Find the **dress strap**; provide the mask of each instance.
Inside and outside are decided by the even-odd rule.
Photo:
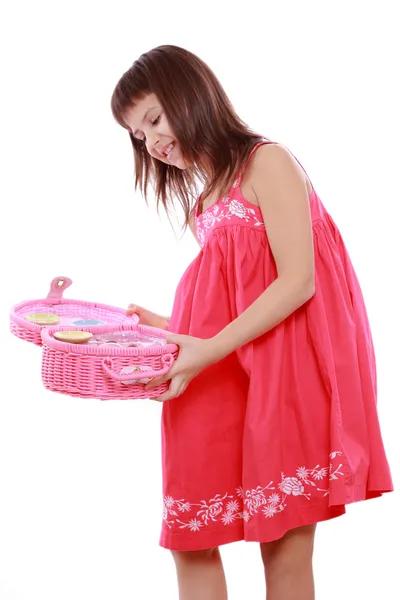
[[[249,154],[244,164],[238,174],[232,187],[239,187],[241,182],[242,177],[254,153],[256,152],[258,148],[265,144],[272,144],[276,142],[264,139],[266,140],[261,141],[254,145]],[[198,197],[193,209],[195,220],[199,217],[200,213],[202,198],[203,194],[201,193]]]
[[[255,145],[250,152],[246,160],[239,173],[237,180],[238,185],[239,185],[243,177],[245,171],[251,159],[256,151],[263,145],[270,144],[274,144],[275,142],[268,140],[263,140]]]
[[[253,147],[244,164],[240,172],[237,180],[239,185],[241,181],[245,171],[251,159],[254,154],[262,145],[271,144],[277,143],[269,140],[265,140],[258,143]],[[296,161],[299,165],[305,174],[307,179],[310,183],[312,189],[314,189],[311,181],[304,167],[293,153],[285,146],[286,149]]]

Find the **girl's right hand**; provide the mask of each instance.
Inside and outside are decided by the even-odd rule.
[[[169,326],[169,318],[159,315],[140,306],[133,304],[129,304],[126,314],[129,316],[136,314],[139,318],[139,323],[142,325],[153,327],[161,329],[168,330]]]

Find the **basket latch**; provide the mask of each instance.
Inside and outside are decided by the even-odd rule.
[[[72,284],[72,280],[67,277],[63,277],[59,276],[52,280],[49,292],[47,298],[57,300],[62,298],[64,290],[68,288]]]

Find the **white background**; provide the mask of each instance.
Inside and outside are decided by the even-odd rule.
[[[177,598],[174,567],[169,552],[158,547],[161,501],[159,405],[152,402],[103,402],[68,398],[45,391],[40,380],[41,349],[12,337],[8,331],[8,310],[16,302],[45,296],[53,276],[68,275],[75,281],[66,296],[123,306],[135,301],[162,313],[170,313],[176,283],[198,248],[188,233],[183,239],[133,192],[133,161],[127,134],[114,123],[109,107],[111,93],[119,77],[141,53],[165,42],[183,46],[200,55],[214,69],[243,119],[265,135],[288,146],[305,166],[317,191],[341,229],[361,281],[374,334],[379,371],[381,425],[396,484],[400,467],[398,438],[399,400],[398,306],[399,208],[398,153],[400,99],[396,87],[399,51],[394,1],[278,2],[162,2],[26,1],[3,3],[0,16],[1,70],[1,321],[0,510],[0,600],[111,600]],[[319,526],[315,563],[318,598],[327,600],[400,596],[398,575],[399,497],[395,494],[350,507],[346,516]],[[231,600],[266,597],[257,545],[240,543],[223,548]]]

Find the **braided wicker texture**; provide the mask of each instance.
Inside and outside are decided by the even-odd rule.
[[[56,340],[52,335],[54,331],[60,331],[61,327],[43,328],[41,334],[43,347],[42,364],[42,378],[44,386],[51,391],[84,398],[96,398],[102,400],[123,400],[144,399],[157,397],[168,388],[168,382],[147,391],[144,382],[139,381],[142,377],[146,380],[156,376],[166,374],[171,368],[178,353],[178,347],[173,344],[134,348],[109,347],[72,344]],[[114,328],[106,327],[96,328],[96,333],[106,333],[111,331],[138,331],[151,336],[167,338],[166,331],[134,324],[131,319],[131,325]],[[150,370],[121,374],[121,370],[133,367],[145,367]],[[83,331],[93,331],[92,327],[81,327]]]

